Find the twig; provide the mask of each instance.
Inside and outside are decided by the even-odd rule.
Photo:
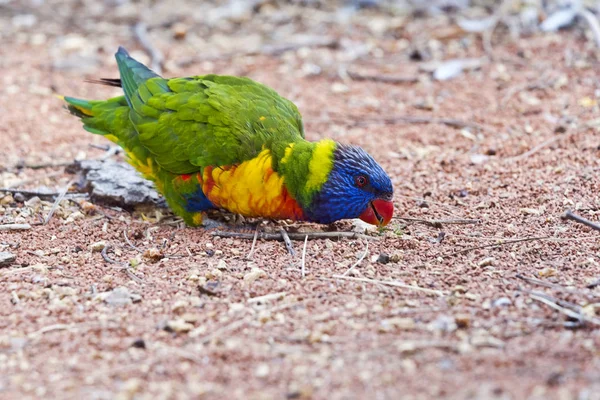
[[[60,195],[59,191],[50,193],[35,191],[14,189],[12,188],[0,188],[0,193],[6,193],[15,194],[19,193],[29,198],[34,197],[38,197],[41,199],[52,199]],[[74,193],[70,194],[65,194],[64,198],[70,199],[75,198],[87,198],[89,194],[81,193]]]
[[[128,237],[127,233],[127,229],[124,229],[123,234],[124,237],[128,245],[133,249],[141,253],[143,253],[143,251],[139,248],[132,244],[132,243]]]
[[[306,277],[305,276],[305,268],[306,252],[308,239],[308,235],[306,235],[304,242],[303,250],[302,252],[301,271],[302,278]]]
[[[44,220],[43,225],[45,225],[49,222],[55,211],[58,207],[59,203],[62,201],[73,182],[72,180],[67,183],[67,184],[60,192],[48,214]]]
[[[558,290],[565,292],[572,293],[576,292],[565,287],[560,285],[547,282],[534,278],[527,277],[521,274],[517,274],[515,277],[531,284]]]
[[[28,337],[33,338],[40,336],[46,333],[61,330],[66,330],[71,328],[75,326],[75,324],[54,324],[42,328],[29,334],[28,333]]]
[[[419,81],[418,77],[399,76],[395,76],[374,74],[363,74],[358,72],[350,71],[346,71],[347,76],[353,80],[360,81],[369,81],[387,83],[391,84],[395,84],[414,83]]]
[[[571,210],[567,210],[563,216],[561,218],[571,220],[589,227],[597,231],[600,231],[600,225],[597,224],[571,212]]]
[[[559,305],[555,299],[549,296],[532,292],[529,293],[530,298],[537,301],[547,305],[552,308],[566,315],[571,318],[576,320],[580,322],[589,322],[595,325],[600,325],[600,319],[588,317],[584,314]]]
[[[107,245],[102,249],[101,254],[102,257],[107,263],[119,265],[120,267],[119,269],[123,271],[129,278],[138,283],[142,283],[143,280],[131,272],[130,267],[127,263],[121,263],[110,258],[107,253],[112,247],[111,245]]]
[[[419,223],[427,225],[438,228],[441,228],[443,224],[465,225],[472,224],[480,224],[482,221],[478,219],[452,219],[432,220],[428,220],[416,218],[404,217],[396,217],[395,219],[403,220],[403,221]]]
[[[107,245],[102,249],[101,254],[102,257],[107,263],[120,265],[122,264],[110,258],[107,253],[112,247],[111,245]]]
[[[242,56],[266,55],[273,56],[277,56],[290,51],[295,51],[304,48],[335,48],[339,46],[339,42],[337,39],[327,38],[318,38],[308,41],[301,41],[297,43],[292,43],[277,45],[266,45],[257,50],[252,50],[244,52],[233,52],[224,54],[208,56],[195,56],[182,60],[177,63],[179,67],[186,67],[198,62],[219,60]]]
[[[0,231],[10,231],[23,230],[27,230],[31,229],[31,225],[29,224],[2,224],[4,225],[0,225]]]
[[[363,253],[357,261],[347,270],[342,274],[342,276],[346,276],[347,275],[352,271],[353,271],[355,267],[359,265],[364,259],[367,255],[369,250],[369,244],[367,240],[366,243],[365,249]]]
[[[154,47],[151,41],[148,37],[148,32],[146,24],[142,22],[138,22],[134,27],[134,35],[137,40],[140,44],[144,50],[149,55],[151,60],[150,65],[153,71],[160,75],[162,72],[162,68],[164,60],[164,57],[161,51]]]
[[[498,243],[483,245],[467,248],[454,253],[449,254],[447,257],[452,257],[457,255],[464,254],[473,250],[484,249],[482,248],[498,247],[511,244],[530,241],[550,239],[553,237],[549,236],[541,236],[539,237],[534,237],[524,238],[512,240],[502,241]]]
[[[361,278],[351,277],[340,275],[333,275],[332,278],[325,277],[321,277],[320,279],[327,280],[334,280],[339,279],[348,280],[367,283],[378,284],[396,287],[411,290],[419,291],[427,293],[434,294],[441,296],[447,295],[443,291],[424,288],[417,286],[403,284],[398,282],[390,281],[384,281],[366,278]]]
[[[272,300],[277,300],[282,298],[286,296],[288,292],[278,292],[276,293],[272,293],[261,296],[254,297],[247,300],[247,302],[251,304],[254,303],[264,303],[268,302]]]
[[[254,235],[250,251],[246,257],[247,260],[251,260],[253,257],[257,240],[258,237],[259,227],[257,224]]]
[[[288,237],[292,240],[305,240],[306,236],[309,239],[338,239],[345,238],[352,239],[381,240],[377,237],[371,236],[354,232],[317,232],[305,233],[296,232],[292,233],[288,233]],[[238,232],[214,231],[211,235],[227,238],[252,239],[254,238],[254,234]],[[267,240],[275,240],[282,241],[284,240],[280,232],[276,233],[260,232],[258,234],[258,239]]]
[[[570,134],[564,135],[555,136],[545,141],[531,149],[519,155],[505,159],[505,162],[510,162],[519,161],[523,159],[527,158],[542,149],[563,138]]]
[[[600,26],[596,17],[592,12],[583,7],[581,7],[578,13],[580,16],[584,18],[589,25],[594,36],[595,41],[597,47],[600,47]]]
[[[393,116],[395,117],[371,118],[361,118],[354,121],[354,125],[361,126],[379,123],[389,125],[402,123],[413,124],[440,124],[449,126],[455,128],[460,129],[469,127],[480,130],[486,130],[482,125],[472,122],[455,119],[447,118],[418,117],[416,116]]]
[[[52,162],[35,164],[27,164],[19,165],[16,167],[31,169],[36,169],[51,168],[69,166],[73,165],[76,163],[73,161],[63,161],[57,162],[56,161]]]
[[[293,248],[292,243],[288,234],[284,228],[280,226],[279,231],[282,237],[288,252],[291,256],[295,256],[295,252]]]

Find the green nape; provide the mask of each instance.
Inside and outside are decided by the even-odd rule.
[[[274,157],[280,160],[278,164],[278,171],[284,178],[287,189],[298,202],[304,207],[308,207],[312,202],[313,197],[322,187],[328,179],[334,163],[334,152],[337,146],[336,142],[329,139],[325,139],[318,142],[309,142],[303,139],[287,145],[283,152],[275,150]]]

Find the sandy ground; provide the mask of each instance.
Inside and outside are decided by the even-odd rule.
[[[258,55],[216,58],[179,67],[175,63],[197,53],[192,43],[155,31],[154,36],[167,61],[165,77],[214,72],[245,75],[269,85],[300,106],[309,139],[327,137],[365,147],[392,176],[398,217],[431,220],[481,220],[480,224],[428,224],[397,219],[372,241],[354,239],[308,241],[305,278],[300,273],[302,242],[294,242],[296,256],[290,256],[282,242],[258,240],[251,260],[247,259],[253,241],[215,237],[209,232],[174,224],[166,211],[130,212],[64,200],[47,225],[38,225],[47,215],[53,200],[23,203],[10,195],[0,199],[0,223],[32,223],[28,231],[0,231],[0,250],[16,254],[16,262],[0,271],[0,398],[131,399],[160,398],[336,399],[519,398],[600,399],[599,337],[596,310],[599,289],[585,287],[600,277],[600,243],[598,233],[560,217],[568,208],[593,221],[599,221],[600,135],[597,131],[599,85],[597,49],[578,30],[501,40],[481,67],[447,81],[435,81],[411,59],[410,44],[398,45],[430,26],[423,20],[409,23],[399,38],[355,29],[352,43],[376,43],[349,64],[353,70],[419,79],[400,84],[342,79],[335,68],[358,44]],[[44,4],[34,26],[14,20],[22,11],[11,9],[4,19],[15,31],[2,33],[0,92],[0,186],[59,191],[74,177],[61,166],[35,167],[103,156],[103,151],[89,146],[108,143],[82,130],[79,122],[65,112],[53,93],[102,99],[116,91],[82,82],[86,78],[115,76],[114,50],[121,43],[141,57],[145,55],[121,18],[107,34],[91,34],[78,24],[69,36],[59,35],[60,23],[42,16],[52,4]],[[468,46],[446,44],[448,58],[484,56],[479,40],[472,38]],[[404,123],[400,116],[422,116],[434,124]],[[106,254],[120,265],[105,262],[99,250],[105,243],[113,248]],[[437,122],[443,117],[465,122],[463,128]],[[336,279],[364,256],[348,277],[367,281]],[[341,36],[350,34],[330,28],[322,33]],[[351,222],[341,222],[334,229],[351,230]],[[404,287],[385,285],[374,281],[394,282]],[[277,230],[277,225],[268,222],[264,229]]]

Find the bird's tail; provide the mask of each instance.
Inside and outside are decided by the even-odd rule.
[[[102,101],[77,99],[72,97],[60,97],[68,104],[66,106],[70,113],[81,119],[84,125],[84,129],[95,134],[101,135],[123,148],[128,157],[131,164],[147,178],[153,180],[155,179],[156,169],[152,162],[150,154],[146,148],[142,146],[139,140],[138,134],[131,122],[129,117],[130,109],[124,96],[121,96]]]

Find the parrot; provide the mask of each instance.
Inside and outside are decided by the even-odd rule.
[[[309,141],[305,139],[302,117],[296,105],[281,96],[272,89],[249,78],[214,74],[177,78],[164,78],[130,56],[122,46],[115,53],[120,79],[101,79],[94,82],[122,88],[124,95],[104,100],[85,100],[72,97],[62,97],[69,112],[82,120],[85,131],[103,136],[123,148],[128,162],[146,179],[151,180],[172,211],[192,227],[201,226],[209,209],[223,210],[249,217],[279,220],[283,219],[329,224],[339,220],[359,218],[366,223],[382,227],[390,222],[394,211],[392,182],[382,167],[361,147],[341,143],[328,139]]]

